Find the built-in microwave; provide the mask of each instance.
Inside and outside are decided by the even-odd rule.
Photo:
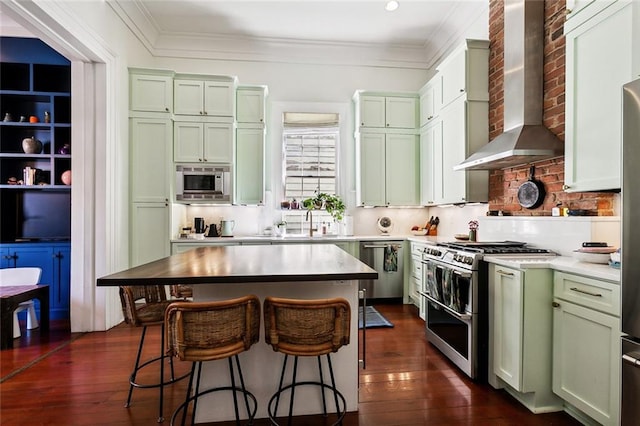
[[[211,164],[207,165],[199,164],[176,164],[176,182],[175,189],[177,202],[192,203],[198,202],[217,203],[231,203],[231,166],[224,164]]]

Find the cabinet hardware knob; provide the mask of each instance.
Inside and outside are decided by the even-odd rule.
[[[388,127],[391,125],[388,123],[385,125]]]
[[[495,271],[497,272],[497,273],[508,276],[513,276],[514,274],[515,273],[505,271],[500,269],[499,269]]]
[[[258,121],[262,122],[265,120],[262,118]]]
[[[361,126],[364,126],[366,124],[363,122],[361,122]]]
[[[568,14],[572,13],[572,9],[568,9],[567,7],[566,12],[566,14]]]
[[[204,157],[203,162],[207,162],[207,159],[205,158]]]
[[[572,291],[573,291],[591,296],[598,297],[602,297],[602,294],[591,292],[580,289],[576,287],[573,287],[569,289]]]
[[[168,112],[169,112],[169,108],[167,107],[165,107],[165,111]]]
[[[200,116],[201,115],[205,115],[203,113],[203,111],[199,111]]]
[[[434,116],[431,116],[427,117],[427,120],[431,120],[433,117]]]
[[[462,87],[460,90],[461,93],[465,91],[464,87],[463,89]]]
[[[199,158],[198,161],[202,162],[203,161],[202,158]]]
[[[208,115],[208,112],[206,111],[204,111],[204,115]]]
[[[556,308],[560,307],[560,304],[557,302],[552,302],[552,307]]]
[[[565,190],[570,189],[570,186],[565,184],[563,184],[562,189]]]

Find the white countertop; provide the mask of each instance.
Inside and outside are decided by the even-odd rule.
[[[450,242],[452,238],[433,236],[398,235],[378,235],[358,235],[350,236],[334,235],[313,237],[298,235],[276,236],[242,235],[231,237],[206,237],[202,239],[183,238],[170,240],[174,243],[207,244],[223,244],[249,242],[253,243],[261,241],[272,243],[280,243],[285,242],[289,243],[312,242],[316,243],[349,242],[367,241],[376,240],[382,241],[401,240],[433,245],[444,242]],[[490,256],[484,256],[484,261],[518,269],[546,268],[619,283],[621,274],[619,269],[612,268],[608,265],[581,262],[570,256],[555,256],[534,258],[524,255],[516,257],[512,256]]]
[[[566,272],[593,278],[606,280],[617,283],[620,283],[620,270],[612,267],[606,264],[598,264],[581,262],[570,256],[541,257],[539,258],[527,258],[523,256],[519,258],[495,256],[484,256],[484,260],[488,262],[518,269],[543,268]]]
[[[351,242],[376,240],[383,241],[390,241],[405,240],[409,237],[406,235],[361,235],[353,236],[331,235],[317,236],[311,237],[307,235],[290,235],[282,236],[260,235],[239,235],[231,237],[206,237],[202,239],[190,238],[175,238],[170,241],[173,243],[196,243],[200,244],[205,243],[223,243],[246,242],[259,242],[259,241],[280,243],[285,242],[323,242],[327,243],[338,242]]]

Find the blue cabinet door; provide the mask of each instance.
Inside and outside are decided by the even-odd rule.
[[[50,304],[50,319],[70,319],[70,243],[21,243],[19,244],[3,244],[0,248],[0,253],[2,257],[0,264],[2,268],[9,267],[40,267],[42,272],[39,284],[49,284]],[[39,303],[36,299],[36,309],[39,315]]]
[[[64,245],[57,245],[52,248],[54,266],[53,271],[53,275],[55,285],[50,294],[50,315],[52,319],[66,319],[70,318],[70,244]]]

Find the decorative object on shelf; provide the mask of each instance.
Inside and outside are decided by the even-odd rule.
[[[27,117],[25,116],[20,116],[19,122],[27,122]]]
[[[59,148],[58,153],[62,155],[69,155],[71,150],[71,148],[70,144],[64,144],[63,146]]]
[[[29,118],[29,122],[32,123],[37,123],[39,122],[39,118],[36,116],[30,116]]]
[[[29,166],[28,166],[23,169],[23,178],[24,184],[28,186],[36,184],[35,183],[36,177],[36,173],[37,173],[36,169]]]
[[[33,137],[28,138],[24,138],[22,142],[22,146],[24,153],[29,154],[37,154],[41,153],[43,146],[41,142]]]
[[[469,241],[473,242],[477,241],[477,230],[479,226],[479,225],[478,221],[474,220],[473,220],[469,222]]]
[[[13,120],[12,114],[8,112],[7,112],[4,117],[3,120],[5,122],[12,122]]]
[[[61,180],[64,185],[71,185],[71,170],[65,170],[61,175]]]
[[[7,184],[12,185],[18,185],[18,181],[19,182],[17,178],[12,176],[13,177],[9,177],[7,181]]]
[[[342,200],[339,196],[325,193],[321,193],[316,191],[316,195],[314,197],[303,200],[302,204],[305,209],[309,210],[320,209],[324,208],[332,217],[335,221],[339,222],[343,219],[345,208],[344,202]]]
[[[290,208],[296,210],[300,208],[299,202],[294,198],[291,202],[290,204]]]
[[[282,209],[290,209],[290,202],[287,200],[285,200],[280,203],[281,210]]]
[[[47,111],[45,111],[44,114],[44,122],[46,123],[50,123],[51,121],[51,117],[49,112]]]

